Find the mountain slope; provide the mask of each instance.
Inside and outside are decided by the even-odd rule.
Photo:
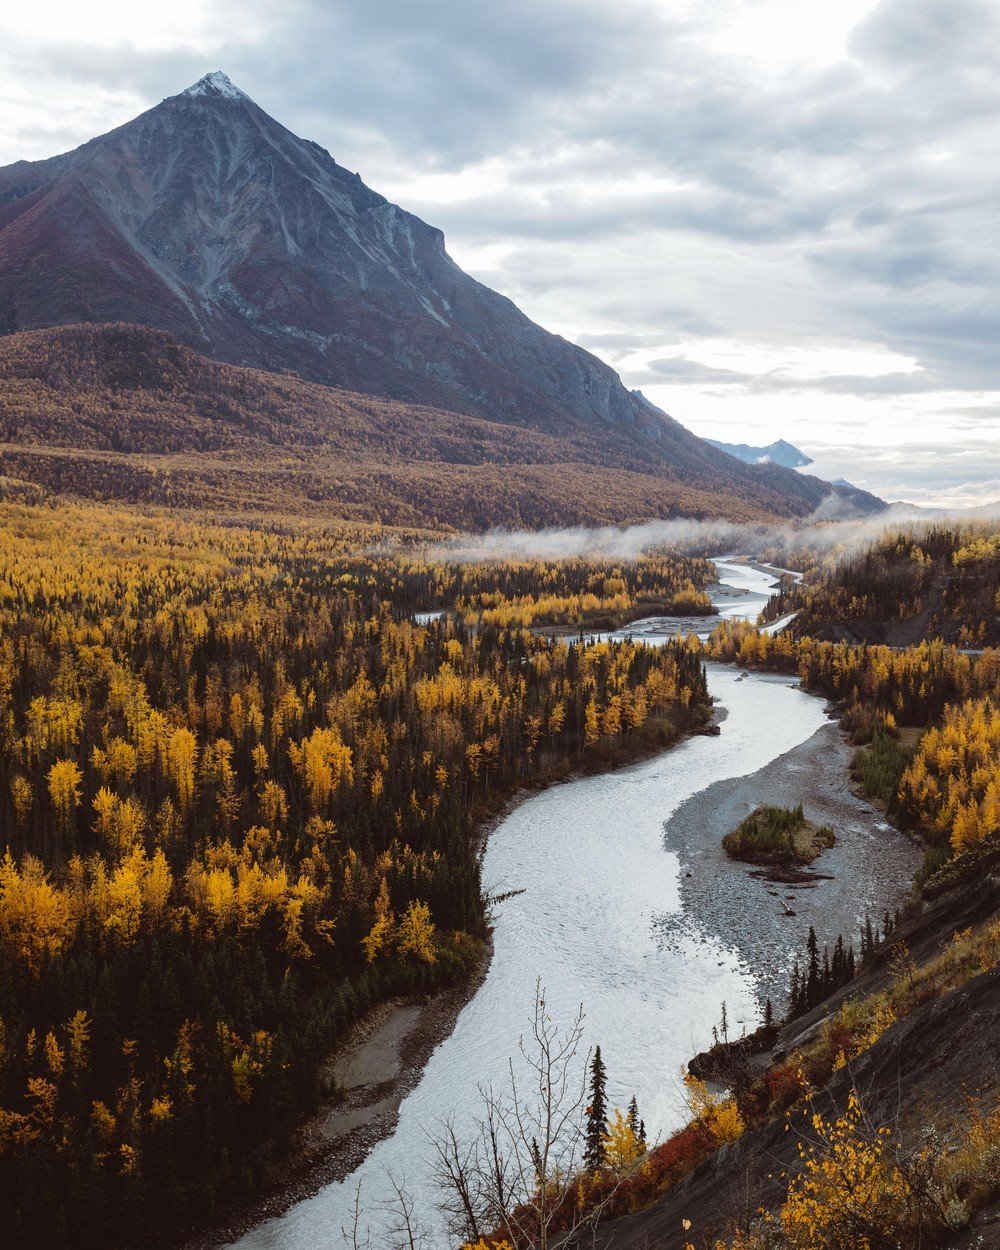
[[[221,74],[213,74],[119,128],[59,157],[0,169],[0,330],[5,333],[77,323],[131,322],[160,328],[212,358],[274,370],[293,371],[308,379],[565,437],[601,430],[618,453],[684,476],[689,485],[746,500],[762,490],[775,498],[767,508],[788,516],[813,510],[831,491],[827,485],[770,467],[765,471],[738,465],[624,386],[612,369],[588,353],[532,323],[512,302],[470,278],[448,257],[441,233],[373,192],[314,143],[300,139],[271,118]],[[842,492],[851,507],[874,510],[880,502],[860,493]]]
[[[80,321],[128,320],[160,325],[199,347],[236,362],[274,367],[289,365],[309,376],[358,389],[380,389],[403,399],[447,403],[508,421],[564,427],[591,422],[617,422],[660,434],[651,412],[623,387],[612,370],[582,350],[536,327],[507,300],[466,276],[447,256],[441,233],[375,194],[316,145],[299,139],[272,119],[218,73],[73,153],[0,171],[2,294],[8,330]],[[51,244],[56,271],[46,280],[36,266],[39,238]]]
[[[812,510],[820,484],[802,478],[802,495],[791,499],[764,475],[739,478],[676,470],[664,461],[650,462],[630,438],[615,439],[604,429],[552,434],[435,408],[407,404],[207,359],[163,331],[122,324],[66,327],[0,337],[0,469],[6,494],[42,489],[102,499],[381,521],[392,524],[467,528],[621,523],[677,515],[753,520],[773,519],[793,507],[802,515]]]

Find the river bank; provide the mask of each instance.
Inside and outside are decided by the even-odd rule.
[[[918,848],[887,821],[883,813],[856,792],[849,770],[854,749],[833,718],[806,740],[751,775],[716,782],[682,804],[664,825],[664,846],[678,855],[681,865],[681,911],[663,922],[664,934],[711,934],[738,949],[757,974],[761,1003],[770,997],[777,1011],[787,996],[789,964],[805,950],[809,929],[814,927],[821,947],[843,934],[845,942],[855,938],[866,914],[878,925],[885,910],[892,912],[902,903],[901,882],[908,887],[923,857]],[[801,803],[808,820],[832,827],[837,840],[792,882],[776,883],[752,865],[729,858],[721,840],[760,804],[793,807]]]
[[[270,1182],[253,1202],[240,1204],[211,1222],[208,1228],[186,1235],[179,1243],[183,1250],[216,1250],[241,1239],[258,1226],[279,1217],[331,1184],[340,1183],[356,1171],[377,1145],[394,1134],[403,1100],[415,1089],[432,1054],[453,1031],[461,1013],[479,990],[489,971],[493,953],[492,929],[476,971],[467,980],[432,995],[399,997],[377,1005],[358,1022],[345,1044],[332,1054],[323,1069],[323,1084],[337,1092],[324,1099],[301,1128],[287,1158],[273,1166]],[[657,757],[691,736],[713,736],[726,715],[725,708],[716,707],[708,724],[688,727],[673,743],[665,744],[638,738],[606,760],[562,774],[552,774],[516,791],[480,822],[477,833],[477,854],[482,862],[493,833],[523,805],[547,790],[605,773],[615,773]]]
[[[393,1133],[402,1101],[415,1088],[432,1053],[453,1030],[460,1013],[481,986],[492,956],[489,942],[476,971],[468,981],[435,994],[394,999],[379,1005],[358,1023],[345,1045],[327,1063],[323,1076],[342,1093],[325,1101],[301,1128],[289,1159],[275,1169],[274,1180],[254,1202],[239,1206],[213,1222],[210,1227],[182,1241],[186,1250],[213,1250],[239,1239],[261,1223],[275,1219],[330,1184],[342,1181],[359,1167],[375,1145]]]

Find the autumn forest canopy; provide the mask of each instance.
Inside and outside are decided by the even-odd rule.
[[[323,1064],[371,1009],[393,998],[467,983],[486,956],[491,915],[478,878],[482,826],[518,789],[617,765],[667,747],[711,722],[705,659],[785,673],[830,699],[856,746],[856,782],[924,847],[919,888],[940,893],[967,865],[1000,862],[1000,610],[996,526],[906,527],[851,555],[803,534],[790,559],[805,576],[786,580],[765,615],[793,619],[776,635],[745,621],[722,620],[707,643],[683,636],[661,648],[584,637],[649,617],[711,616],[712,562],[662,547],[631,557],[449,559],[437,542],[455,529],[635,521],[675,513],[712,514],[721,480],[650,464],[629,440],[513,428],[481,417],[407,405],[212,362],[158,332],[121,325],[16,335],[0,341],[0,1219],[13,1246],[100,1247],[176,1241],[259,1190],[287,1156],[304,1119],[328,1093]],[[721,1098],[691,1077],[691,1123],[657,1147],[621,1114],[595,1126],[590,1165],[564,1181],[575,1218],[628,1214],[654,1203],[716,1150],[797,1107],[810,1090],[865,1053],[913,1004],[902,991],[844,1019],[836,1040]],[[854,949],[831,933],[825,965],[814,942],[777,1012],[795,1019],[865,970],[891,936],[888,921]],[[807,862],[834,841],[795,810],[765,808],[734,832],[740,859]],[[727,496],[729,519],[757,523],[789,512],[788,498],[767,474],[746,472]],[[997,946],[993,929],[970,934],[943,972],[951,986]],[[858,1136],[851,1109],[821,1127],[835,1147]],[[817,503],[805,478],[791,510],[807,516]],[[788,1210],[801,1212],[805,1189],[791,1187]]]
[[[61,499],[0,503],[0,820],[0,1215],[14,1245],[95,1246],[178,1236],[258,1187],[324,1091],[322,1063],[370,1007],[391,997],[463,982],[482,959],[489,919],[479,880],[479,826],[517,789],[659,751],[710,719],[704,658],[790,673],[834,702],[856,743],[859,782],[925,845],[925,887],[937,890],[968,856],[993,856],[1000,823],[1000,656],[926,641],[905,649],[813,638],[801,627],[770,636],[748,623],[721,622],[706,645],[691,637],[659,649],[623,641],[582,643],[579,635],[652,615],[704,613],[713,564],[661,550],[630,560],[595,558],[448,563],[427,553],[424,533],[302,518],[258,524],[210,514]],[[613,1214],[647,1206],[723,1141],[787,1108],[797,1087],[777,1079],[730,1104],[705,1101],[683,1136],[635,1157],[637,1172],[614,1182]],[[886,538],[879,550],[900,554],[918,579],[940,548],[950,561],[940,599],[960,616],[962,594],[995,594],[994,531],[985,527],[946,539],[934,532]],[[815,564],[781,607],[808,614],[841,606],[859,563]],[[591,1204],[608,1200],[609,1173],[599,1169],[583,1183]],[[858,1027],[845,1044],[860,1054],[881,1033]],[[842,950],[833,963],[838,985],[855,973]],[[835,1071],[835,1051],[811,1059],[817,1074]]]
[[[397,992],[429,989],[464,976],[480,955],[486,917],[478,879],[476,824],[518,786],[666,745],[709,715],[700,656],[684,644],[657,650],[622,643],[570,646],[529,631],[533,620],[581,620],[590,612],[624,611],[635,597],[662,603],[705,586],[710,565],[661,556],[624,566],[587,563],[446,567],[403,552],[375,555],[375,534],[344,528],[260,528],[66,503],[57,507],[3,505],[0,565],[0,788],[5,850],[0,863],[0,1215],[15,1244],[103,1245],[186,1226],[255,1181],[316,1098],[319,1065],[367,1007]],[[443,603],[458,610],[422,627],[413,612]]]

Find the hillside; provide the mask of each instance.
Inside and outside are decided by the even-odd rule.
[[[931,1117],[939,1128],[939,1175],[948,1176],[947,1159],[959,1154],[967,1140],[971,1106],[993,1107],[1000,1092],[993,1042],[1000,1020],[1000,970],[995,966],[997,917],[1000,913],[1000,880],[994,875],[972,888],[967,882],[934,900],[916,905],[897,931],[897,943],[845,990],[837,992],[807,1015],[783,1027],[751,1070],[762,1086],[788,1078],[789,1060],[823,1051],[849,996],[856,1003],[878,1002],[900,980],[891,959],[902,943],[915,961],[913,977],[920,987],[898,1019],[885,1021],[882,1033],[804,1102],[743,1134],[738,1140],[713,1153],[651,1208],[598,1228],[593,1244],[601,1250],[684,1250],[690,1245],[718,1250],[796,1250],[811,1244],[857,1250],[863,1243],[850,1237],[846,1221],[839,1234],[828,1207],[820,1200],[814,1215],[815,1242],[779,1236],[761,1220],[755,1237],[730,1231],[747,1227],[749,1212],[781,1209],[790,1178],[802,1171],[801,1144],[816,1146],[815,1114],[832,1124],[846,1112],[852,1091],[861,1091],[861,1124],[854,1144],[863,1150],[875,1126],[890,1126],[892,1148],[904,1158],[925,1146]],[[896,1226],[897,1240],[869,1244],[932,1247],[996,1246],[994,1200],[983,1177],[975,1188],[973,1167],[965,1185],[977,1198],[963,1218],[955,1205],[955,1226],[907,1239],[907,1229]],[[955,932],[964,928],[978,934],[994,933],[983,951],[984,971],[975,965],[960,971],[949,965]],[[876,1188],[869,1197],[873,1228],[892,1226],[884,1211],[880,1222]],[[979,1161],[989,1170],[991,1157],[980,1138]]]
[[[1000,535],[995,524],[984,523],[976,525],[922,527],[890,533],[859,554],[839,562],[814,568],[802,584],[773,599],[766,610],[769,620],[797,612],[789,628],[794,636],[828,640],[908,646],[925,639],[940,638],[965,648],[1000,645]]]
[[[777,468],[744,467],[625,387],[609,365],[532,322],[511,301],[466,275],[446,253],[442,233],[384,199],[313,143],[302,140],[271,118],[222,74],[212,74],[117,129],[53,159],[0,168],[0,334],[70,325],[124,322],[158,328],[212,359],[280,372],[392,400],[488,420],[508,431],[499,441],[510,443],[512,428],[573,443],[575,457],[547,450],[543,459],[629,466],[676,477],[695,493],[681,510],[728,515],[729,497],[779,515],[800,515],[815,508],[833,488]],[[862,492],[836,490],[849,508],[870,512],[881,504]],[[529,497],[546,484],[524,474],[511,488]],[[637,513],[658,516],[663,509],[651,491]],[[629,484],[611,480],[610,493],[631,495]],[[456,460],[492,458],[462,449]],[[471,440],[492,444],[485,429]],[[509,511],[486,522],[508,523]],[[151,450],[121,443],[116,450]],[[717,499],[696,497],[708,489]]]
[[[411,405],[209,360],[162,331],[127,325],[67,327],[0,337],[0,452],[8,493],[24,481],[55,492],[135,502],[293,512],[406,525],[446,525],[464,528],[614,523],[681,514],[749,520],[812,512],[828,490],[821,482],[788,473],[796,492],[768,472],[649,460],[630,438],[582,428],[559,436],[446,410]],[[878,507],[878,500],[858,494],[859,507]]]

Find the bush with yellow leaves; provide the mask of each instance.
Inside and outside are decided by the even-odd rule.
[[[736,1141],[742,1136],[745,1126],[736,1101],[731,1097],[718,1097],[709,1090],[705,1082],[690,1073],[685,1073],[683,1079],[687,1093],[686,1098],[693,1120],[704,1128],[717,1145],[723,1145]]]

